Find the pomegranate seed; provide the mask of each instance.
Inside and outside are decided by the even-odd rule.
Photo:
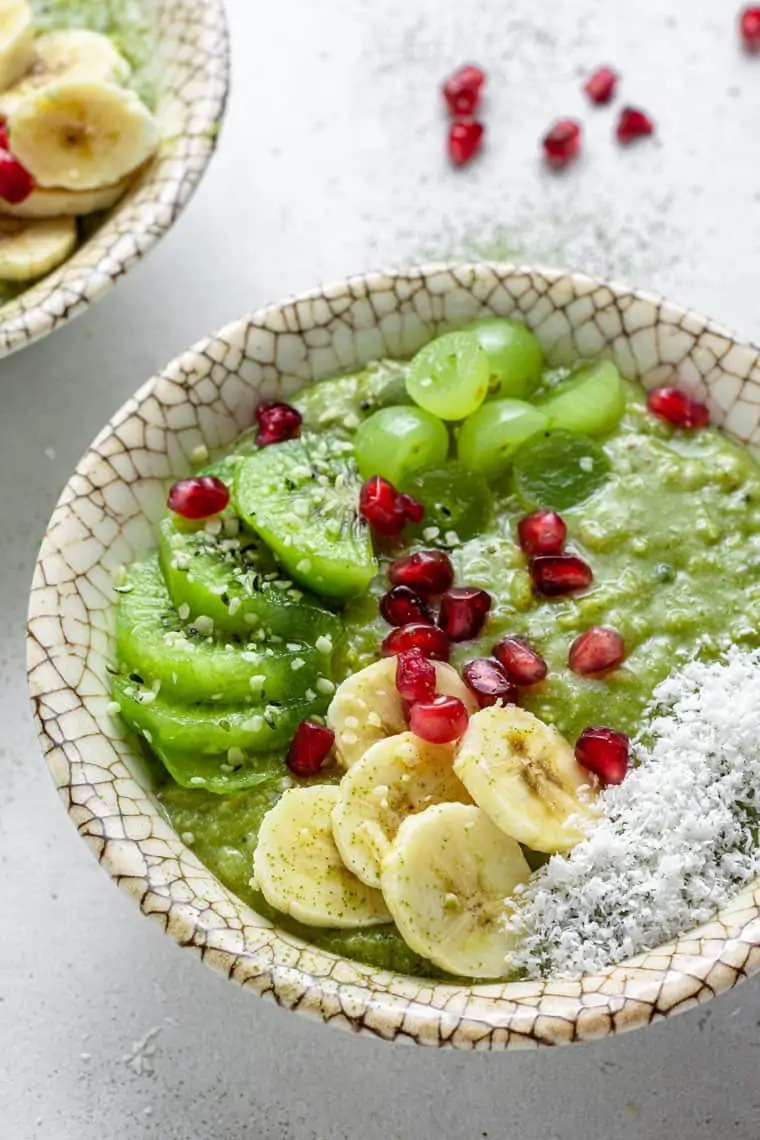
[[[587,588],[593,580],[593,574],[589,566],[578,556],[563,554],[565,555],[541,556],[531,559],[530,568],[531,578],[536,589],[545,596],[550,597],[563,595]]]
[[[420,522],[424,514],[424,507],[410,496],[399,493],[390,482],[378,475],[370,477],[363,485],[360,494],[360,513],[378,535],[389,537],[399,534],[404,528],[407,521]]]
[[[475,696],[481,708],[493,705],[499,701],[515,705],[517,701],[517,689],[499,662],[488,658],[478,658],[467,663],[463,670],[464,681]]]
[[[694,399],[681,389],[674,387],[664,387],[651,390],[646,398],[649,411],[673,425],[685,429],[692,429],[708,426],[710,419],[710,412],[706,405]]]
[[[526,639],[516,635],[503,638],[493,648],[493,653],[515,685],[525,687],[537,684],[545,678],[548,668],[546,661],[534,650]]]
[[[627,144],[637,139],[654,133],[654,124],[651,118],[641,110],[626,106],[621,112],[616,131],[617,140],[623,144]]]
[[[542,143],[546,158],[549,164],[556,169],[561,169],[574,159],[579,154],[581,143],[581,129],[580,124],[573,120],[567,119],[557,121],[543,138]]]
[[[2,122],[0,125],[0,149],[10,153],[10,148],[9,135],[6,122]]]
[[[0,198],[12,204],[17,204],[25,200],[32,192],[34,188],[34,181],[31,175],[22,164],[5,149],[1,149],[0,154]]]
[[[588,727],[582,733],[576,744],[575,755],[579,764],[597,776],[606,784],[620,784],[625,777],[629,762],[629,739],[626,734],[604,727]]]
[[[314,776],[321,768],[334,743],[334,733],[328,728],[305,719],[299,724],[287,753],[286,763],[291,772],[300,777]]]
[[[412,706],[410,714],[410,730],[419,737],[431,743],[442,744],[449,743],[460,738],[466,731],[469,719],[467,711],[462,701],[457,697],[439,694],[429,701],[417,702]]]
[[[625,645],[621,634],[613,628],[594,626],[576,638],[570,648],[568,662],[571,670],[582,675],[590,675],[602,673],[615,668],[625,659]]]
[[[388,634],[382,643],[381,650],[384,657],[405,652],[414,648],[418,648],[424,657],[442,661],[448,661],[450,652],[449,639],[443,631],[435,626],[419,623],[412,623],[393,630]]]
[[[260,430],[256,438],[256,442],[259,447],[263,447],[283,442],[296,437],[300,434],[302,419],[301,414],[293,407],[285,403],[267,401],[257,407],[255,414]]]
[[[472,115],[480,101],[481,90],[486,78],[485,73],[475,65],[464,65],[451,74],[443,83],[442,92],[450,114],[456,117]]]
[[[594,104],[601,105],[609,103],[613,97],[618,79],[618,74],[608,67],[600,67],[590,76],[584,85],[584,90]]]
[[[401,585],[395,587],[383,596],[380,602],[380,611],[382,616],[390,625],[399,626],[415,623],[433,624],[433,618],[427,606],[421,597],[410,587]]]
[[[230,496],[228,488],[220,479],[214,476],[197,476],[178,481],[170,488],[167,503],[169,509],[187,519],[200,520],[213,516],[225,509],[229,502]]]
[[[443,551],[418,551],[392,562],[389,569],[389,577],[392,584],[409,586],[422,595],[439,594],[448,589],[453,583],[454,573],[450,558]]]
[[[405,513],[407,520],[413,523],[418,523],[422,521],[425,513],[424,505],[416,500],[408,494],[399,494],[399,500]]]
[[[438,622],[439,626],[452,641],[468,640],[475,637],[480,633],[492,604],[492,599],[486,591],[475,587],[452,588],[442,595]]]
[[[751,52],[760,52],[760,7],[748,7],[741,12],[740,19],[740,32],[745,49]]]
[[[520,519],[517,529],[519,545],[527,555],[532,556],[547,554],[559,554],[563,550],[567,534],[567,529],[564,521],[558,513],[552,510],[540,510]]]
[[[456,166],[463,166],[467,164],[473,159],[480,149],[484,134],[484,126],[476,120],[462,120],[452,124],[449,130],[448,139],[448,151],[451,162]]]
[[[396,686],[397,690],[404,700],[411,702],[432,700],[435,695],[436,683],[436,670],[434,664],[417,648],[413,648],[398,655],[396,666]]]

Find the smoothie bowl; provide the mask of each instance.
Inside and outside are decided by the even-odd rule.
[[[620,286],[557,271],[474,263],[357,277],[261,310],[195,347],[142,388],[95,440],[62,494],[39,555],[29,611],[29,682],[43,748],[69,813],[105,868],[174,939],[247,988],[336,1025],[423,1044],[495,1049],[590,1039],[648,1023],[706,1000],[760,967],[757,819],[760,778],[760,470],[751,452],[760,435],[759,352],[694,313]]]

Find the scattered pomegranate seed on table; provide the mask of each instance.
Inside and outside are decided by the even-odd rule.
[[[584,84],[584,90],[593,103],[600,105],[604,105],[610,102],[614,95],[618,79],[617,73],[610,68],[603,66],[594,71]]]
[[[286,759],[286,763],[291,772],[300,777],[314,776],[320,770],[334,743],[334,733],[329,728],[305,719],[299,724],[288,751]]]
[[[517,689],[498,661],[486,658],[478,658],[468,662],[463,668],[463,679],[476,698],[481,708],[489,707],[500,701],[511,704],[517,703]]]
[[[483,589],[472,587],[460,587],[451,589],[442,595],[438,623],[450,640],[457,642],[474,638],[480,633],[492,604],[491,596]]]
[[[225,509],[229,502],[230,496],[228,488],[220,479],[214,476],[196,476],[176,482],[170,489],[167,500],[167,505],[169,509],[187,519],[196,521],[212,517]]]
[[[483,124],[475,120],[460,120],[451,125],[448,135],[448,152],[451,162],[457,167],[466,165],[475,157],[481,147],[485,130]]]
[[[740,13],[740,31],[743,44],[746,50],[753,53],[760,52],[760,7],[747,7]]]
[[[585,589],[593,582],[593,574],[590,567],[580,557],[573,555],[548,555],[536,557],[530,561],[530,573],[535,588],[546,597],[559,596]]]
[[[436,683],[436,672],[434,664],[415,647],[398,655],[396,666],[396,686],[397,690],[404,700],[409,702],[426,701],[432,700],[435,695]]]
[[[578,763],[598,777],[606,784],[621,784],[627,772],[629,763],[630,743],[627,734],[605,727],[588,727],[582,733],[577,742],[575,752]]]
[[[413,705],[410,712],[410,729],[417,736],[431,743],[441,744],[450,743],[460,738],[467,729],[469,717],[464,704],[457,697],[439,694],[430,701],[418,702]]]
[[[423,551],[415,552],[392,562],[389,568],[389,577],[392,585],[405,585],[424,595],[433,595],[442,593],[452,585],[454,577],[453,567],[447,554],[441,551]]]
[[[416,648],[427,658],[448,662],[450,653],[450,645],[449,640],[444,631],[433,625],[418,623],[411,623],[405,626],[399,627],[391,631],[382,642],[381,649],[383,657],[401,653]]]
[[[651,412],[672,425],[686,429],[694,429],[707,426],[710,421],[710,413],[708,407],[703,403],[694,399],[681,389],[674,387],[662,387],[651,390],[647,397],[647,408]]]
[[[378,475],[369,478],[361,487],[359,507],[361,515],[379,536],[391,537],[400,534],[408,521],[419,522],[424,515],[424,507],[410,496],[400,494],[392,484]]]
[[[600,674],[616,668],[625,659],[625,645],[622,635],[613,628],[594,626],[575,639],[569,650],[568,663],[571,670],[577,674],[586,675]]]
[[[481,92],[486,76],[482,69],[475,65],[469,64],[461,67],[447,77],[442,86],[442,91],[448,110],[453,117],[472,116],[480,101]]]
[[[300,434],[302,419],[301,414],[292,406],[282,402],[266,401],[259,405],[255,411],[255,416],[260,429],[255,441],[259,448],[282,442],[296,437]]]
[[[546,677],[548,670],[547,662],[536,652],[525,638],[516,635],[503,638],[494,646],[492,652],[516,686],[527,687],[540,683]]]
[[[558,554],[563,550],[567,534],[566,523],[556,511],[546,509],[534,512],[520,520],[517,527],[518,541],[521,548],[527,555]]]
[[[616,137],[620,143],[627,144],[639,138],[652,135],[655,129],[653,120],[644,112],[636,108],[626,107],[621,111],[616,130]]]
[[[416,591],[407,586],[401,585],[394,587],[381,598],[380,605],[380,613],[389,624],[396,626],[401,626],[417,622],[433,625],[433,618],[426,604]]]
[[[31,175],[20,162],[3,148],[0,152],[0,198],[12,204],[17,204],[25,200],[34,190],[35,183]]]
[[[547,161],[554,169],[560,169],[564,167],[577,157],[581,146],[581,126],[576,120],[564,119],[556,122],[542,139],[542,144]]]

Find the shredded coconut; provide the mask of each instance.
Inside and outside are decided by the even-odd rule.
[[[507,928],[520,940],[509,961],[532,977],[550,974],[574,978],[655,947],[709,920],[741,888],[760,873],[756,834],[760,809],[760,652],[750,653],[733,647],[721,663],[692,662],[657,686],[645,727],[633,747],[638,764],[619,786],[605,789],[598,801],[603,813],[586,838],[566,856],[554,856],[519,893],[517,910],[507,918]]]

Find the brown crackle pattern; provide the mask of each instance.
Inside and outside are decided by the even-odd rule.
[[[710,923],[670,944],[577,982],[555,979],[496,985],[436,984],[382,971],[317,950],[272,927],[228,891],[180,840],[161,814],[119,722],[109,715],[107,666],[113,623],[112,569],[151,548],[167,480],[188,473],[193,448],[225,445],[251,423],[254,405],[263,398],[286,397],[306,383],[384,355],[407,355],[444,328],[483,315],[517,315],[536,331],[553,363],[605,353],[613,357],[625,375],[652,386],[673,375],[709,403],[714,420],[755,450],[760,440],[760,353],[707,319],[656,297],[579,275],[496,264],[458,264],[355,277],[264,309],[227,327],[178,358],[121,409],[94,442],[73,474],[53,515],[36,568],[29,611],[28,656],[30,685],[43,751],[70,815],[104,867],[176,941],[244,987],[332,1024],[386,1039],[473,1049],[523,1048],[597,1038],[658,1020],[707,1000],[760,968],[760,887],[746,889]]]
[[[223,116],[229,81],[228,35],[223,0],[163,0],[157,11],[157,36],[162,62],[156,111],[164,140],[155,158],[142,170],[126,195],[110,212],[103,224],[61,267],[0,308],[0,357],[6,356],[57,329],[96,301],[150,251],[174,222],[192,194],[214,152],[219,125]]]

